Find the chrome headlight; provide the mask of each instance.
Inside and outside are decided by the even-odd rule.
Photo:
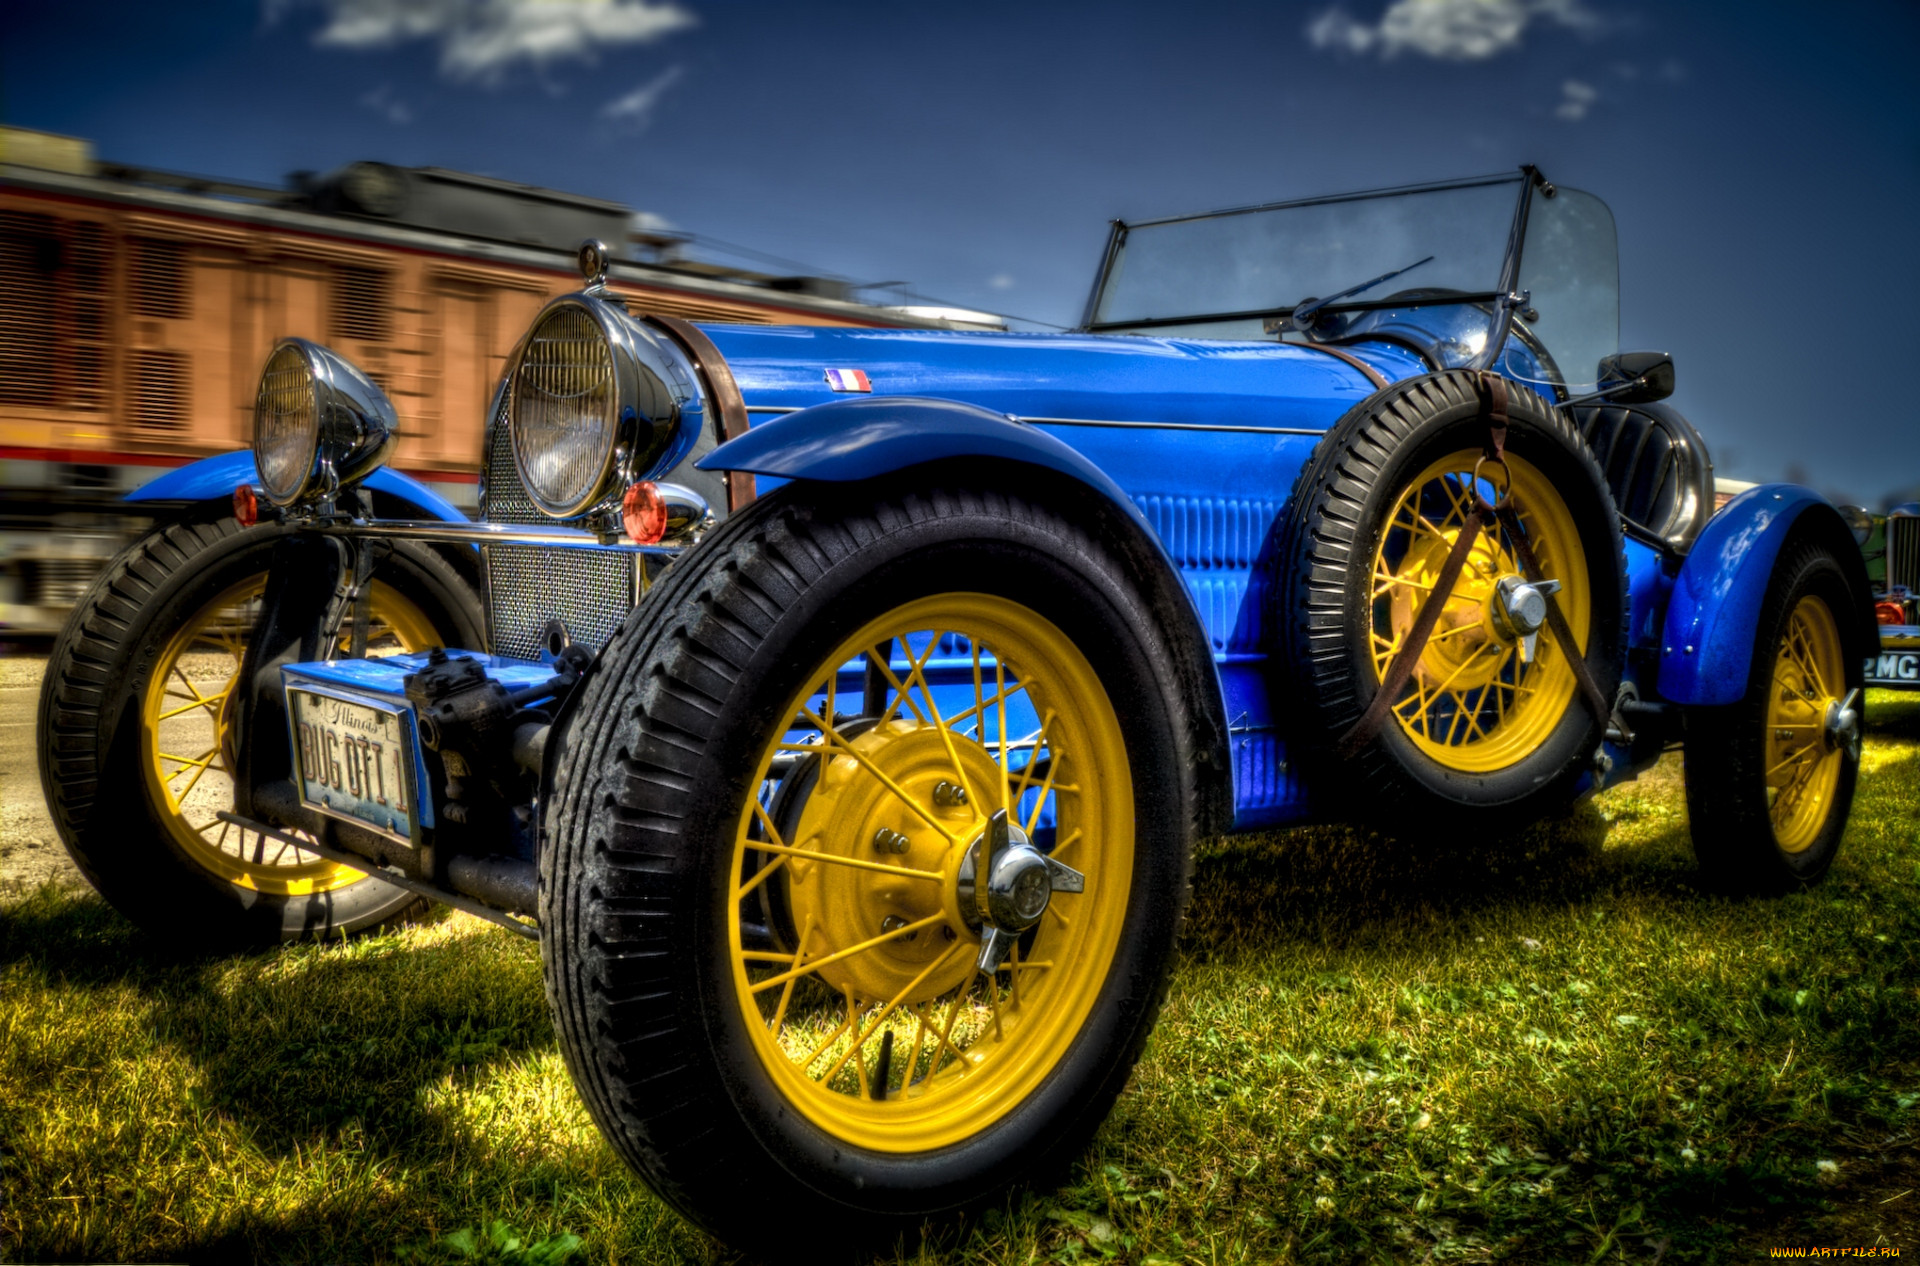
[[[258,476],[268,499],[281,507],[328,497],[371,473],[389,457],[397,440],[397,415],[382,389],[344,358],[305,339],[283,339],[267,358],[256,396],[253,448]]]
[[[530,499],[543,512],[555,518],[572,518],[615,502],[627,485],[662,473],[687,453],[697,436],[705,408],[694,367],[682,351],[665,337],[633,321],[621,308],[592,294],[575,294],[553,301],[538,316],[510,362],[505,384],[506,418],[518,473]]]

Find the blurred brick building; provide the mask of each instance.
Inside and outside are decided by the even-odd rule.
[[[546,299],[579,287],[572,254],[581,239],[598,236],[615,248],[612,287],[633,310],[709,321],[981,327],[856,302],[842,281],[758,273],[690,260],[673,234],[635,229],[644,219],[614,203],[450,171],[361,162],[322,178],[298,172],[280,189],[100,163],[84,140],[0,128],[0,632],[51,632],[101,565],[141,523],[118,498],[168,467],[249,444],[254,380],[273,341],[294,334],[334,347],[365,369],[388,391],[402,421],[397,466],[427,480],[457,504],[472,507],[486,406],[515,342]]]

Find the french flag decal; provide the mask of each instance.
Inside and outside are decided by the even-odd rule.
[[[868,375],[861,369],[828,368],[824,372],[826,382],[835,393],[871,393],[872,389]]]

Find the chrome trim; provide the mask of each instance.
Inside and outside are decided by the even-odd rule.
[[[270,351],[257,384],[252,448],[257,470],[261,464],[258,407],[265,368],[281,350],[290,348],[300,353],[314,390],[316,420],[307,472],[290,495],[279,497],[261,481],[262,490],[273,503],[284,507],[327,500],[372,473],[392,456],[398,441],[398,415],[382,388],[344,357],[323,346],[301,338],[283,338]]]
[[[705,422],[707,403],[692,361],[673,340],[633,319],[620,304],[592,292],[577,292],[549,301],[532,321],[509,357],[500,390],[505,393],[503,420],[508,427],[516,471],[525,494],[541,512],[563,521],[615,508],[626,485],[663,474],[690,451]],[[613,366],[616,419],[614,438],[603,456],[599,475],[584,496],[568,506],[548,502],[528,480],[517,432],[515,381],[535,334],[549,317],[565,307],[579,309],[593,322],[608,345]]]
[[[661,541],[688,544],[713,526],[715,517],[706,499],[697,492],[680,484],[661,482],[654,485],[666,506],[667,521]]]
[[[1026,417],[1009,415],[1015,422],[1028,425],[1045,425],[1150,429],[1312,436],[1318,437],[1326,434],[1326,428],[1315,429],[1253,426],[1249,425],[1102,420],[1044,417]]]
[[[642,555],[671,561],[684,551],[679,547],[603,541],[593,532],[561,526],[498,524],[479,522],[461,524],[435,520],[348,520],[312,523],[302,529],[325,535],[408,540],[471,545],[512,544]]]
[[[1111,420],[1051,417],[1032,417],[1008,414],[1004,415],[1017,424],[1205,431],[1268,434],[1320,436],[1326,434],[1326,429],[1268,427],[1244,425]],[[750,414],[786,415],[802,411],[804,407],[749,406],[745,410]]]

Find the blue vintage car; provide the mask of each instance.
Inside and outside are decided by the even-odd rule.
[[[179,470],[142,494],[179,511],[113,566],[77,610],[47,672],[39,741],[48,796],[74,858],[114,905],[163,936],[250,945],[362,932],[438,900],[538,937],[566,1064],[605,1135],[664,1198],[731,1243],[773,1252],[801,1226],[885,1237],[1075,1156],[1118,1096],[1161,1006],[1199,836],[1358,819],[1405,837],[1514,828],[1637,772],[1679,743],[1702,878],[1719,887],[1776,894],[1819,880],[1839,847],[1858,771],[1862,666],[1877,646],[1863,559],[1838,511],[1803,487],[1757,486],[1715,513],[1707,448],[1671,407],[1672,361],[1617,349],[1617,246],[1607,207],[1526,167],[1515,174],[1113,226],[1080,330],[1056,335],[718,326],[633,318],[603,291],[604,248],[583,246],[584,290],[549,303],[520,342],[494,398],[478,524],[386,467],[395,415],[375,384],[329,350],[291,339],[272,352],[259,385],[254,450]]]

